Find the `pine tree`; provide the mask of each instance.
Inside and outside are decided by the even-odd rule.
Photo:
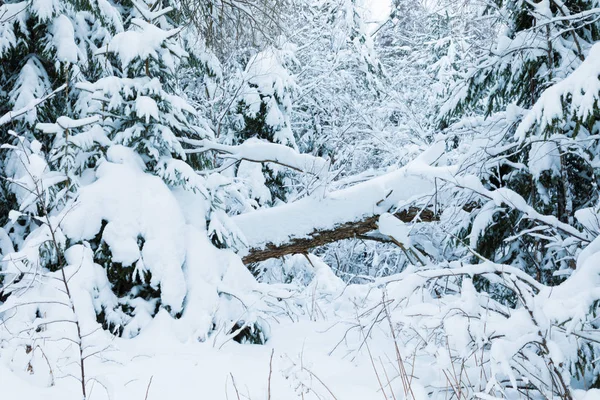
[[[500,4],[499,18],[506,15],[505,26],[490,54],[477,60],[458,84],[442,109],[440,120],[441,125],[482,112],[489,117],[485,124],[487,138],[507,150],[481,160],[485,165],[482,179],[489,188],[507,188],[519,194],[540,213],[553,216],[565,223],[576,225],[575,211],[596,205],[598,200],[597,181],[598,172],[593,163],[597,142],[593,137],[598,127],[592,115],[597,115],[597,103],[584,113],[572,103],[578,99],[577,90],[558,92],[568,82],[577,82],[594,45],[600,38],[599,24],[584,13],[596,6],[594,2],[558,2],[547,0],[535,4],[522,1],[505,1]],[[556,246],[551,244],[565,239],[564,233],[543,227],[516,210],[495,207],[489,203],[489,209],[476,218],[478,227],[483,223],[488,228],[470,236],[472,245],[483,255],[499,262],[517,265],[544,283],[555,284],[563,279],[556,272],[568,273],[573,267],[578,246]],[[521,235],[517,233],[540,229],[547,232],[543,235]],[[469,127],[464,126],[455,131],[459,135]],[[557,104],[559,111],[548,108],[550,104]]]
[[[296,61],[292,49],[278,49],[274,47],[268,47],[250,58],[244,72],[238,96],[236,113],[239,121],[239,129],[230,133],[232,142],[239,143],[252,138],[297,148],[296,141],[291,126],[292,99],[298,87],[288,69]],[[265,184],[271,193],[269,202],[284,201],[291,190],[287,186],[291,185],[287,173],[276,165],[265,164],[262,168],[262,172],[265,176]],[[248,174],[247,169],[254,167],[243,163],[238,174]]]
[[[76,96],[72,89],[73,84],[81,79],[98,77],[101,72],[99,65],[91,56],[98,48],[107,44],[108,32],[119,28],[119,21],[111,20],[100,7],[75,1],[24,2],[8,1],[0,7],[0,80],[0,115],[10,117],[0,125],[0,142],[16,144],[14,136],[9,135],[9,131],[20,132],[32,132],[37,122],[56,116],[58,111],[68,109],[75,114],[74,105]],[[7,221],[8,210],[17,208],[16,199],[4,180],[0,197],[6,200],[2,202],[1,225],[8,223],[7,228],[14,240],[20,241],[15,232],[21,229],[32,230],[26,217],[19,220],[20,228]],[[0,159],[0,168],[4,176],[10,175],[10,156],[4,151]],[[46,149],[52,146],[52,137],[42,136],[39,140]],[[108,19],[107,28],[97,25],[100,18]],[[49,98],[35,107],[29,107],[44,96]],[[11,118],[9,112],[17,113]],[[18,112],[27,108],[28,112]]]
[[[196,237],[196,246],[206,252],[217,251],[209,241],[220,247],[235,247],[240,242],[225,212],[226,199],[232,191],[230,180],[216,173],[203,177],[195,171],[208,165],[206,159],[188,162],[181,140],[187,138],[202,138],[204,131],[193,123],[198,120],[195,109],[176,93],[176,71],[188,59],[177,25],[178,9],[158,3],[149,6],[138,0],[120,6],[103,2],[102,12],[123,23],[118,30],[103,17],[94,21],[94,32],[79,27],[76,34],[87,33],[103,38],[102,45],[80,56],[82,64],[99,63],[94,74],[67,84],[69,103],[31,121],[33,129],[16,135],[6,169],[19,212],[12,212],[12,224],[21,226],[23,217],[34,222],[19,229],[20,238],[14,242],[29,250],[10,257],[23,257],[23,269],[40,268],[49,275],[75,270],[74,274],[92,275],[85,287],[98,323],[110,332],[127,337],[136,336],[161,310],[175,318],[183,317],[185,304],[192,304],[206,316],[192,319],[198,337],[205,338],[216,327],[241,339],[265,341],[254,318],[237,319],[230,297],[220,294],[215,287],[205,282],[204,294],[192,292],[185,279],[199,265],[198,257],[192,254],[187,242],[189,235]],[[195,279],[196,288],[211,273],[218,280],[231,278],[215,265],[206,267],[208,275]],[[239,281],[250,285],[254,282],[249,272],[239,263],[234,263]],[[183,215],[182,204],[188,205],[197,216]],[[221,318],[214,315],[217,302],[223,302]],[[19,291],[11,286],[2,293],[13,301],[9,294]],[[81,254],[81,260],[73,259],[70,254]],[[50,218],[52,224],[45,223],[40,218]],[[82,11],[86,17],[93,18],[89,11]],[[41,144],[37,136],[46,138]]]

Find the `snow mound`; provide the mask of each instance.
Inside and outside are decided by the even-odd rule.
[[[109,246],[115,262],[120,262],[124,265],[132,265],[152,273],[152,286],[160,285],[162,302],[176,312],[181,311],[186,293],[186,282],[181,268],[185,260],[185,220],[175,198],[160,178],[146,174],[138,169],[126,165],[103,162],[96,171],[97,181],[82,189],[77,203],[66,216],[63,225],[64,232],[74,240],[91,240],[101,231],[103,222],[107,223],[101,237]],[[138,246],[138,237],[144,238],[144,244],[140,253]]]

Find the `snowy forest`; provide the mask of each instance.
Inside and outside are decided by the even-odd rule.
[[[600,400],[600,0],[0,0],[0,398],[36,400],[470,400],[529,399]]]

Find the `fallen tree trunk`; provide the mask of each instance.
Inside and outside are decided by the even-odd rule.
[[[244,264],[248,264],[267,260],[273,258],[278,258],[286,255],[306,253],[311,249],[341,240],[355,238],[364,238],[364,235],[378,229],[378,223],[379,215],[374,215],[359,221],[351,222],[340,224],[329,229],[321,230],[316,230],[303,238],[292,238],[287,242],[280,244],[267,243],[263,247],[250,249],[247,255],[242,258]],[[423,210],[416,207],[412,207],[394,214],[397,218],[406,223],[414,222],[417,220],[423,222],[429,222],[437,220],[437,217],[432,210],[428,209]]]
[[[385,213],[393,213],[403,222],[434,221],[436,217],[429,207],[437,189],[431,174],[446,172],[446,167],[439,168],[430,166],[445,152],[444,142],[439,142],[402,168],[347,188],[330,192],[323,196],[307,197],[297,201],[279,206],[245,213],[231,218],[246,241],[247,248],[239,253],[246,264],[296,253],[305,253],[313,248],[340,240],[363,236],[367,233],[377,230],[378,217]]]

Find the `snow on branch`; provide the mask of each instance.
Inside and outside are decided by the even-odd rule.
[[[234,216],[233,221],[244,235],[248,245],[247,252],[242,255],[245,263],[256,262],[289,254],[304,253],[313,248],[344,239],[365,237],[367,233],[377,230],[379,216],[389,212],[404,223],[437,221],[438,217],[429,207],[436,190],[435,180],[439,179],[457,188],[471,191],[492,201],[499,206],[503,204],[523,213],[525,217],[536,221],[547,227],[555,228],[585,243],[589,242],[589,238],[574,227],[558,220],[555,216],[541,214],[532,207],[517,193],[507,188],[488,190],[475,175],[458,175],[456,166],[437,167],[430,165],[445,152],[441,141],[404,167],[392,172],[347,188],[328,193],[325,198],[308,197],[288,204]]]
[[[56,123],[39,123],[36,125],[36,129],[40,130],[44,133],[52,133],[56,134],[66,130],[74,129],[78,128],[95,123],[100,121],[100,117],[96,116],[88,117],[80,119],[72,119],[66,116],[62,116],[58,118]]]
[[[427,205],[435,192],[434,181],[427,176],[430,171],[423,175],[422,165],[427,166],[439,158],[445,150],[443,142],[435,145],[405,167],[354,186],[329,193],[324,199],[309,197],[285,205],[251,212],[233,217],[233,221],[240,229],[247,241],[249,252],[243,261],[253,262],[267,254],[263,250],[272,250],[271,257],[298,252],[302,243],[304,252],[313,247],[339,240],[358,236],[377,229],[378,215],[389,212],[394,213],[405,222],[412,222],[420,220],[431,221],[436,218],[430,210],[422,210],[417,207],[404,207],[418,200]],[[286,247],[290,251],[283,254],[275,250]],[[448,167],[428,167],[430,168],[446,170]]]
[[[589,243],[590,241],[586,234],[581,232],[574,227],[561,221],[556,216],[541,214],[531,206],[527,202],[523,197],[514,191],[505,187],[494,190],[487,190],[476,175],[469,175],[459,176],[446,173],[438,174],[436,170],[432,168],[430,176],[434,176],[459,188],[470,190],[475,193],[494,202],[497,206],[506,205],[524,214],[525,218],[533,220],[563,232],[579,240],[584,243]]]
[[[152,21],[172,11],[174,8],[170,6],[165,8],[154,11],[154,8],[161,3],[155,3],[151,10],[147,6],[142,4],[137,1],[132,1],[134,6],[147,21]]]
[[[58,93],[66,89],[67,85],[63,84],[52,92],[45,96],[41,98],[32,100],[24,107],[18,110],[9,112],[0,117],[0,126],[10,122],[16,118],[36,108],[40,104],[44,102]]]
[[[356,221],[352,221],[335,225],[328,229],[315,230],[304,237],[291,237],[289,241],[276,245],[272,243],[268,243],[262,247],[251,248],[246,255],[242,257],[244,264],[248,264],[267,260],[273,258],[278,258],[286,255],[307,253],[310,249],[326,245],[337,241],[354,238],[394,243],[394,239],[390,239],[383,235],[366,235],[378,229],[378,225],[379,215],[372,215]],[[431,209],[422,209],[418,207],[410,207],[393,214],[395,218],[402,222],[409,223],[417,221],[422,222],[431,222],[437,220],[437,217]],[[251,214],[260,214],[260,212],[250,213]],[[235,223],[239,221],[234,218]]]
[[[569,117],[584,121],[589,118],[594,118],[594,114],[600,99],[600,42],[591,48],[587,57],[583,63],[565,79],[551,86],[544,91],[533,107],[527,114],[517,129],[515,135],[517,139],[521,141],[525,139],[528,132],[536,127],[542,132],[550,130],[555,123]]]
[[[195,148],[187,149],[185,153],[202,153],[210,151],[214,151],[222,154],[222,157],[239,161],[243,160],[253,162],[262,163],[266,162],[278,164],[297,171],[306,173],[320,177],[324,177],[328,171],[329,165],[329,161],[325,159],[307,154],[302,154],[290,147],[278,144],[261,141],[257,139],[249,139],[239,145],[228,145],[220,144],[207,140],[197,140],[185,138],[179,139],[184,143],[196,146]]]
[[[572,23],[579,22],[584,19],[592,17],[596,17],[600,12],[600,8],[594,8],[577,13],[573,14],[569,14],[569,10],[563,7],[559,7],[560,11],[564,15],[560,17],[554,17],[542,22],[537,23],[534,27],[528,29],[528,30],[539,29],[547,25],[565,21],[568,21]]]
[[[392,282],[413,282],[414,286],[406,285],[405,292],[408,293],[412,292],[416,286],[422,284],[428,280],[450,276],[459,276],[464,275],[472,277],[478,275],[491,275],[491,276],[504,274],[514,277],[527,285],[536,292],[543,290],[545,286],[534,279],[526,273],[518,268],[509,265],[496,263],[487,260],[478,264],[464,264],[460,267],[440,268],[421,268],[411,267],[399,274],[389,276],[377,279],[375,285],[388,284]],[[510,284],[510,280],[501,279],[497,280],[490,277],[491,280],[500,282],[505,285]]]

